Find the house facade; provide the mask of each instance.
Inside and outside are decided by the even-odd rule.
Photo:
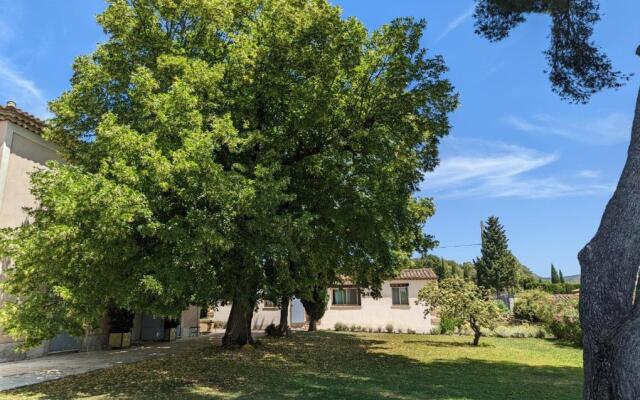
[[[47,167],[46,163],[51,160],[61,160],[55,145],[44,140],[41,135],[45,126],[45,122],[21,110],[14,103],[10,102],[4,106],[0,105],[0,228],[18,227],[29,221],[23,208],[36,206],[35,200],[30,191],[30,172]],[[81,338],[62,334],[25,353],[13,351],[20,343],[16,339],[3,334],[0,327],[0,362],[42,356],[56,352],[102,349],[106,344],[107,323],[105,319],[99,331]],[[135,318],[132,337],[132,341],[162,340],[164,333],[164,318],[138,313]],[[177,331],[179,337],[195,336],[198,331],[199,307],[192,306],[182,313]],[[10,268],[10,260],[0,260],[0,280],[6,268]],[[0,305],[8,300],[0,291]]]
[[[437,276],[430,268],[408,269],[402,271],[393,279],[384,282],[381,289],[381,297],[373,298],[366,290],[362,290],[345,279],[343,284],[328,289],[329,302],[323,318],[317,324],[318,329],[327,330],[335,329],[336,324],[342,324],[348,327],[356,326],[366,330],[371,329],[375,331],[380,330],[385,331],[388,326],[395,331],[407,332],[409,330],[419,333],[429,333],[438,322],[435,316],[425,314],[424,306],[416,304],[419,291],[427,284],[437,282]],[[261,301],[258,305],[253,317],[252,324],[253,329],[260,330],[272,323],[279,324],[280,309],[269,302]],[[294,299],[291,303],[289,313],[290,324],[295,327],[305,324],[308,319],[300,300]],[[231,307],[227,305],[214,310],[213,320],[227,322]]]

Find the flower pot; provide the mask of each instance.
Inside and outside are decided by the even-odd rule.
[[[166,328],[164,332],[164,341],[167,341],[171,342],[176,340],[176,328]]]
[[[109,346],[112,348],[126,348],[130,347],[131,343],[131,332],[126,332],[122,333],[109,333]]]

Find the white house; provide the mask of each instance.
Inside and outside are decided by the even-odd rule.
[[[418,293],[423,287],[429,283],[437,281],[437,276],[430,268],[404,269],[396,278],[384,282],[381,289],[381,297],[376,299],[367,294],[367,290],[361,290],[348,282],[329,289],[329,303],[323,317],[318,323],[318,329],[334,329],[336,324],[340,323],[349,326],[356,325],[364,329],[385,330],[388,324],[393,326],[394,331],[400,330],[404,332],[412,330],[418,333],[430,333],[436,316],[424,315],[424,307],[416,304]],[[255,330],[263,329],[271,323],[279,324],[280,310],[268,302],[260,302],[253,318],[252,325]],[[294,326],[305,323],[307,317],[299,300],[295,299],[290,304],[290,324]],[[214,319],[218,321],[227,321],[231,306],[223,306],[214,311]]]

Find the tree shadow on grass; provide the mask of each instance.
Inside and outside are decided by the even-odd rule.
[[[311,334],[299,334],[287,340],[264,340],[262,345],[250,350],[227,351],[209,346],[196,349],[167,358],[142,362],[34,386],[19,392],[23,396],[57,399],[96,397],[122,399],[267,399],[290,398],[319,399],[431,399],[435,400],[464,399],[474,400],[505,399],[575,399],[580,397],[582,369],[573,367],[531,366],[508,362],[493,362],[464,358],[422,362],[400,355],[387,354],[382,351],[389,346],[388,342],[367,337],[323,332]]]
[[[488,347],[494,347],[493,345],[486,343],[481,342],[477,347],[473,345],[471,339],[467,341],[458,342],[446,341],[448,342],[425,339],[426,340],[407,340],[402,342],[404,343],[414,345],[419,345],[429,347],[441,347],[462,348],[460,347],[468,348],[481,347],[479,348]]]

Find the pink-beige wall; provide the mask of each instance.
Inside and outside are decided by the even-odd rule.
[[[9,122],[3,121],[0,129],[5,128],[1,134],[3,146],[0,152],[0,227],[17,227],[26,221],[27,217],[22,208],[35,206],[35,201],[30,191],[30,173],[45,167],[45,163],[50,160],[59,160],[55,147],[45,141],[36,134]],[[3,159],[8,156],[8,161]]]
[[[382,297],[377,299],[367,295],[361,296],[361,305],[331,305],[331,288],[329,291],[330,301],[324,316],[318,324],[318,329],[327,330],[332,330],[338,322],[348,326],[356,325],[366,329],[370,328],[374,330],[385,330],[387,324],[392,324],[394,331],[401,330],[405,332],[410,329],[418,333],[430,333],[435,323],[431,320],[436,319],[431,315],[424,316],[424,307],[416,304],[418,292],[431,281],[425,280],[395,280],[384,282],[381,292]],[[280,312],[278,308],[266,308],[259,302],[258,309],[254,314],[252,323],[253,329],[259,330],[263,329],[271,323],[279,324]],[[409,305],[392,305],[391,283],[396,284],[408,284]],[[214,310],[213,321],[227,322],[231,306],[227,305]]]
[[[392,324],[394,331],[401,330],[405,332],[410,329],[418,333],[429,333],[432,328],[432,315],[424,316],[424,307],[416,304],[418,292],[430,281],[424,280],[396,280],[385,282],[382,287],[381,298],[375,299],[367,295],[361,296],[361,305],[332,305],[330,300],[326,313],[318,324],[318,328],[323,330],[334,329],[336,323],[346,324],[347,326],[356,325],[366,329],[370,328],[374,330],[385,330],[387,324]],[[391,283],[398,284],[408,284],[409,305],[392,305]],[[331,295],[331,289],[328,294]]]

